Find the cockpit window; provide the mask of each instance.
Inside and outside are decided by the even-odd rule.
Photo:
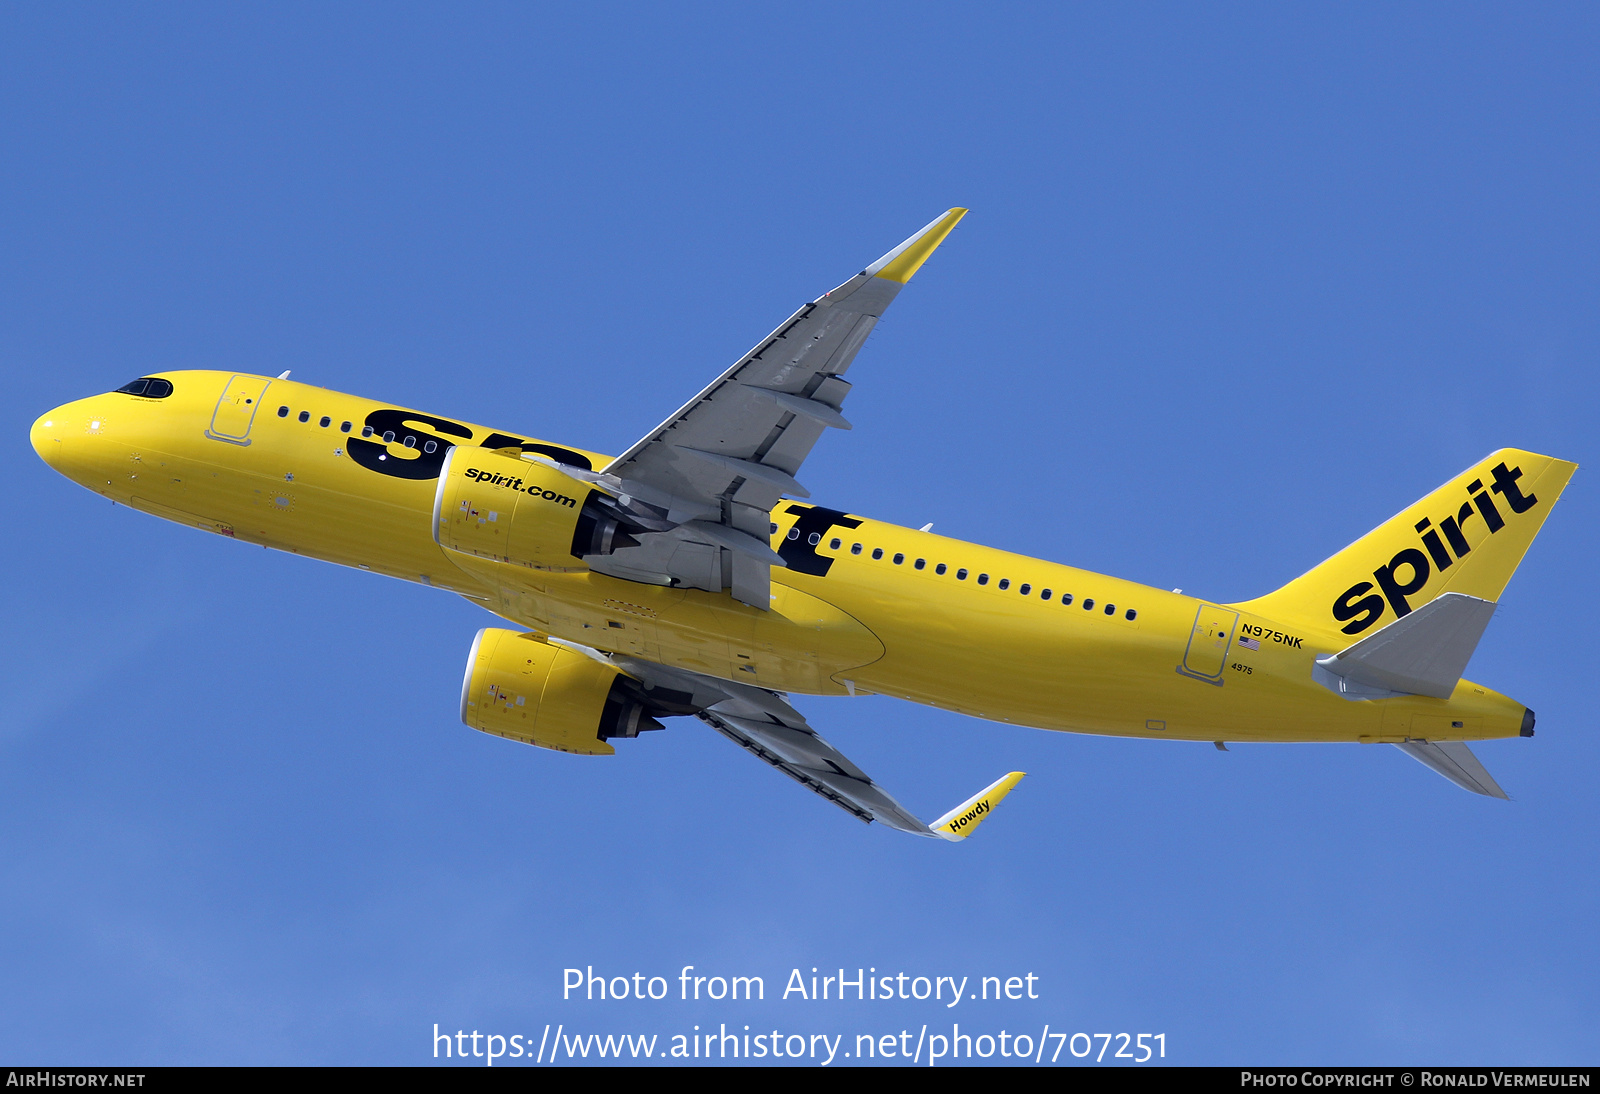
[[[156,399],[166,398],[172,394],[173,386],[169,381],[161,378],[145,377],[134,380],[115,391],[122,393]]]

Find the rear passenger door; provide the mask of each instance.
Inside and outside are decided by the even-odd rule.
[[[1179,673],[1220,686],[1229,651],[1237,628],[1238,613],[1230,609],[1203,603],[1198,609],[1182,664],[1178,669]]]

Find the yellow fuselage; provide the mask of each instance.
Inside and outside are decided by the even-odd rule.
[[[466,557],[436,544],[431,523],[441,451],[450,444],[534,451],[601,469],[609,458],[289,381],[194,371],[162,374],[174,391],[160,400],[113,392],[67,404],[38,419],[31,437],[41,456],[61,474],[122,504],[237,539],[454,591],[527,628],[583,645],[782,691],[819,694],[881,693],[997,721],[1055,730],[1192,740],[1335,741],[1468,740],[1519,735],[1525,708],[1497,693],[1462,679],[1450,699],[1345,700],[1312,680],[1313,660],[1350,644],[1345,634],[1271,619],[1135,583],[855,516],[839,523],[811,504],[779,503],[771,545],[803,553],[815,574],[774,567],[772,610],[759,611],[722,594],[630,582],[587,571],[578,559],[563,573]]]

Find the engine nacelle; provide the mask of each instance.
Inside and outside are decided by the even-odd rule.
[[[615,750],[606,740],[663,727],[652,715],[636,683],[616,670],[566,648],[554,646],[531,634],[489,627],[477,634],[467,664],[461,700],[461,720],[472,728],[554,750],[587,755],[612,755]]]
[[[621,521],[610,498],[586,484],[545,465],[480,449],[455,447],[449,451],[440,474],[433,519],[435,540],[444,548],[484,558],[553,571],[582,571],[584,555],[608,554],[620,548],[639,545],[629,532],[642,530]]]

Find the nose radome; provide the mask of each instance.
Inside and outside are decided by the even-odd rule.
[[[42,459],[55,470],[77,481],[79,472],[85,469],[85,460],[93,460],[100,451],[100,446],[88,442],[108,435],[110,424],[105,413],[108,408],[102,397],[91,397],[59,406],[36,420],[30,431],[30,441]]]
[[[34,422],[30,432],[30,440],[36,452],[48,465],[55,467],[59,459],[61,444],[63,418],[61,414],[62,407],[43,415]]]

